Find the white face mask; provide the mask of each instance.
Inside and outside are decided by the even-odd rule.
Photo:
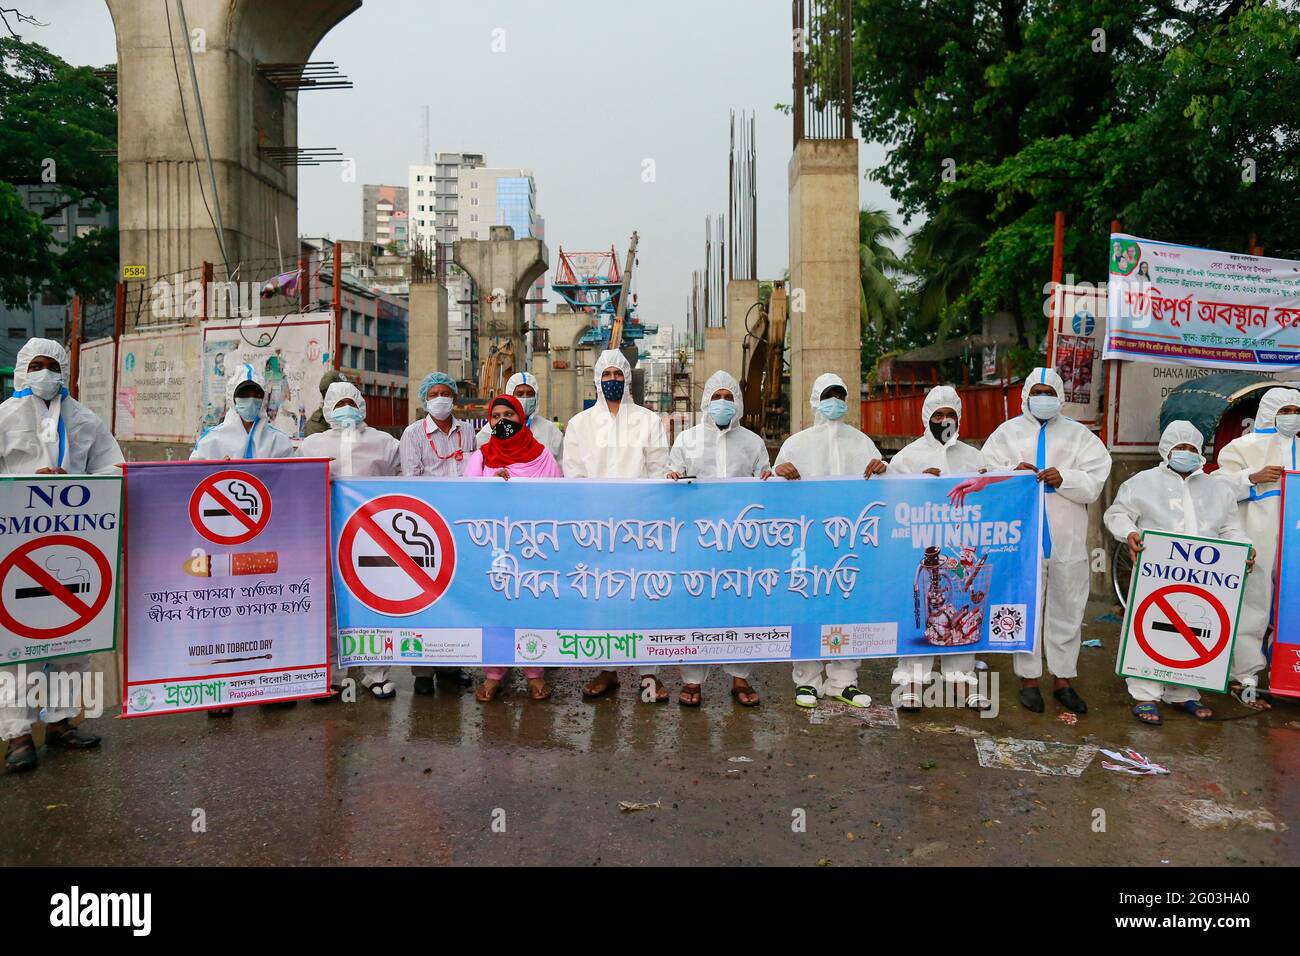
[[[1275,416],[1275,426],[1278,432],[1289,438],[1293,438],[1300,433],[1300,415],[1292,414],[1284,414]]]
[[[63,377],[61,373],[46,369],[42,369],[35,372],[29,372],[26,381],[34,395],[46,401],[51,401],[60,391],[63,386]]]
[[[433,416],[435,420],[444,420],[451,415],[453,407],[453,399],[449,397],[435,397],[429,399],[426,403],[426,409]]]
[[[1041,421],[1047,421],[1055,417],[1060,411],[1062,403],[1060,398],[1054,395],[1031,395],[1028,400],[1029,413]]]

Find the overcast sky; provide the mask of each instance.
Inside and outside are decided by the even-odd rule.
[[[791,99],[790,4],[785,0],[368,0],[324,39],[312,59],[334,61],[355,84],[353,90],[304,93],[300,99],[300,146],[334,146],[356,160],[356,183],[342,183],[337,166],[301,169],[299,233],[359,238],[362,183],[407,184],[407,167],[422,158],[421,107],[431,106],[431,150],[482,151],[489,165],[532,168],[553,266],[561,245],[567,250],[625,249],[632,230],[640,231],[639,312],[646,324],[683,324],[691,271],[704,265],[704,216],[727,212],[728,111],[753,110],[757,117],[759,271],[762,278],[780,277],[787,267],[787,168],[792,142],[791,119],[772,108]],[[103,0],[25,0],[19,7],[50,23],[47,28],[23,27],[19,32],[76,64],[102,65],[116,60],[112,23]],[[860,200],[897,211],[883,187],[863,180]],[[879,145],[862,145],[863,169],[884,159]],[[642,181],[643,160],[654,160],[655,182]],[[493,52],[494,38],[504,41],[504,52]]]

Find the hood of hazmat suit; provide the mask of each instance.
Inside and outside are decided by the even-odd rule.
[[[792,463],[803,479],[830,476],[862,476],[870,461],[881,458],[879,450],[866,434],[844,421],[829,421],[821,413],[819,407],[822,394],[833,385],[845,389],[848,402],[856,400],[858,396],[849,390],[840,376],[832,373],[824,373],[816,378],[811,389],[809,401],[814,413],[815,424],[787,438],[779,451],[774,465]]]
[[[207,460],[281,458],[294,457],[296,453],[291,441],[286,435],[268,423],[263,413],[248,429],[235,408],[235,392],[243,383],[252,382],[262,390],[262,408],[264,413],[267,387],[265,380],[251,364],[245,363],[228,373],[226,380],[226,394],[227,412],[222,422],[201,436],[190,456],[191,460]]]
[[[61,468],[68,474],[119,474],[117,467],[124,459],[118,444],[99,416],[69,396],[65,381],[70,369],[70,359],[62,345],[49,339],[33,338],[21,348],[15,360],[14,375],[15,394],[0,405],[0,474],[31,474],[43,468]],[[65,384],[48,403],[32,393],[28,381],[28,366],[38,356],[48,357],[58,362]]]
[[[701,423],[679,433],[669,454],[666,470],[685,476],[704,478],[733,477],[758,477],[770,469],[767,447],[762,438],[739,423],[743,415],[743,399],[738,381],[729,372],[718,370],[705,381],[701,397]],[[731,391],[736,408],[734,416],[726,428],[720,428],[707,413],[715,392],[720,390]]]
[[[1241,541],[1247,540],[1241,524],[1234,496],[1228,483],[1206,474],[1199,467],[1185,478],[1169,467],[1170,454],[1177,445],[1192,444],[1201,453],[1204,443],[1203,435],[1190,422],[1179,420],[1170,423],[1161,435],[1159,448],[1162,464],[1134,475],[1122,484],[1113,503],[1107,508],[1103,519],[1107,529],[1118,541],[1124,541],[1133,531],[1154,530]]]
[[[364,419],[360,425],[354,426],[330,427],[329,431],[311,435],[304,439],[299,448],[299,456],[304,457],[332,458],[331,474],[341,477],[381,477],[399,475],[399,441],[384,431],[366,426]],[[322,408],[327,421],[342,399],[351,399],[365,419],[366,404],[362,393],[351,383],[340,381],[328,386]]]
[[[596,399],[593,405],[573,417],[564,431],[562,465],[565,477],[606,478],[664,478],[669,446],[659,414],[636,404],[631,395],[631,368],[626,357],[616,350],[605,350],[596,359],[593,366]],[[625,391],[616,416],[611,414],[601,387],[601,377],[606,368],[619,368],[624,375]]]
[[[896,454],[889,464],[889,474],[915,474],[937,469],[943,475],[977,472],[984,467],[984,459],[980,451],[958,440],[962,408],[959,395],[953,387],[940,385],[933,388],[923,402],[921,419],[922,435]],[[952,408],[958,415],[958,428],[946,442],[940,442],[933,434],[930,427],[931,416],[940,408]]]

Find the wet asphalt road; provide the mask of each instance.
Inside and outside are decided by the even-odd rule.
[[[1001,681],[1001,713],[992,720],[949,707],[900,716],[899,728],[873,727],[841,714],[816,724],[792,703],[788,665],[760,665],[753,683],[765,697],[761,708],[741,709],[728,697],[729,678],[713,676],[699,710],[678,706],[676,668],[663,669],[674,698],[661,706],[642,704],[628,671],[617,699],[582,701],[579,671],[547,671],[556,693],[549,702],[530,702],[520,673],[496,704],[479,705],[468,690],[441,685],[436,697],[413,697],[409,675],[399,672],[397,699],[298,705],[291,709],[241,708],[230,721],[189,715],[123,721],[104,716],[88,725],[106,739],[95,753],[41,752],[42,764],[34,774],[0,776],[0,864],[328,865],[421,864],[709,865],[1002,864],[1275,865],[1300,863],[1300,705],[1283,701],[1269,714],[1202,724],[1166,707],[1163,728],[1140,727],[1130,715],[1122,682],[1112,674],[1118,626],[1092,622],[1110,608],[1093,603],[1083,637],[1103,639],[1103,649],[1082,649],[1080,689],[1091,709],[1074,727],[1061,722],[1049,694],[1047,713],[1035,716],[1019,707],[1009,657],[987,657]],[[1129,777],[1102,769],[1100,755],[1076,778],[980,767],[972,733],[1135,749],[1172,770],[1166,777]],[[887,701],[892,661],[864,663],[860,683],[867,692]],[[1207,695],[1219,718],[1248,713],[1229,698]],[[622,812],[619,801],[659,804],[655,809]]]

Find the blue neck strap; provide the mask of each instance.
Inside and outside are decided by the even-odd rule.
[[[254,436],[257,426],[260,422],[260,417],[253,422],[248,431],[245,453],[244,459],[254,459]]]
[[[64,467],[66,457],[66,428],[61,409],[57,422],[58,444],[57,467]],[[34,396],[32,390],[28,387],[14,393],[12,397],[19,397]],[[60,390],[60,398],[65,400],[70,395],[65,387]]]

